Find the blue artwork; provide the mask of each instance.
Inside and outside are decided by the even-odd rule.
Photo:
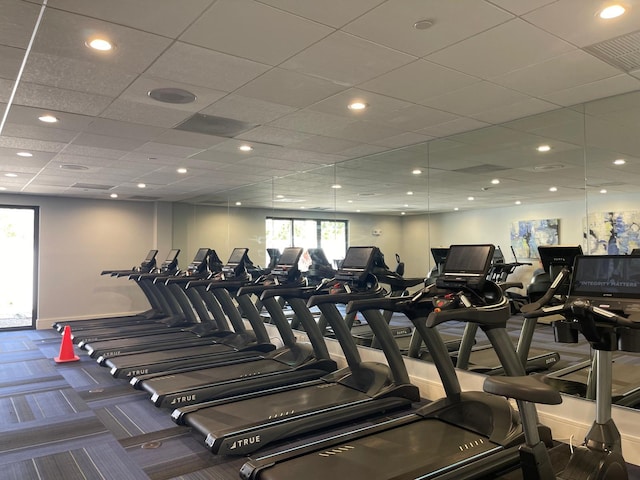
[[[587,249],[590,254],[611,255],[628,254],[635,248],[640,248],[640,211],[623,211],[619,212],[596,212],[588,215],[588,227],[585,231],[584,235],[587,245]]]
[[[539,258],[538,249],[538,245],[557,245],[559,242],[559,219],[554,219],[528,220],[520,221],[516,221],[511,224],[511,245],[518,259],[532,259]]]

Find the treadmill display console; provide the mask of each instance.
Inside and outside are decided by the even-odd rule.
[[[234,248],[228,260],[227,264],[231,264],[236,265],[241,263],[244,259],[249,249],[245,248]]]
[[[474,289],[478,289],[482,287],[489,269],[495,248],[494,245],[488,244],[483,245],[452,245],[449,250],[442,274],[436,281],[436,286],[440,288],[462,288],[466,287]]]
[[[579,298],[588,300],[592,305],[611,310],[627,312],[640,310],[640,258],[634,256],[618,255],[610,255],[606,256],[578,256],[575,260],[570,295],[573,299]]]
[[[336,274],[336,279],[347,280],[354,282],[360,282],[365,280],[372,267],[375,255],[375,253],[380,251],[375,247],[349,247],[346,254],[341,267]]]

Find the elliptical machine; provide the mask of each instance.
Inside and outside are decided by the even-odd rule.
[[[546,446],[540,440],[537,433],[535,411],[532,403],[557,404],[562,402],[560,394],[538,376],[516,377],[487,377],[483,388],[487,392],[516,399],[521,414],[526,441],[520,452],[523,476],[524,480],[558,479],[565,480],[628,480],[628,472],[622,453],[620,434],[611,416],[612,354],[619,342],[637,341],[640,324],[601,308],[590,305],[587,301],[578,299],[563,306],[543,309],[525,314],[528,318],[559,314],[566,318],[559,323],[564,332],[582,333],[595,351],[597,384],[596,397],[596,417],[582,445],[574,449],[565,468],[556,476],[553,471]]]

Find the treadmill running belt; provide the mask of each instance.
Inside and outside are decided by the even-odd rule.
[[[325,480],[329,477],[354,480],[379,478],[394,479],[428,479],[502,449],[502,447],[491,442],[485,437],[461,428],[433,419],[428,419],[336,445],[324,451],[318,451],[276,464],[248,478],[266,480],[291,480],[303,478],[307,480]],[[270,459],[266,455],[262,460],[267,465]],[[241,471],[249,473],[245,466]]]
[[[344,404],[369,400],[372,398],[359,391],[333,383],[329,384],[322,383],[277,393],[214,406],[201,409],[187,415],[184,422],[203,433],[207,432],[216,436],[223,434],[227,431],[247,428],[256,423],[261,424],[275,423],[284,419],[289,416],[318,411],[319,408],[327,408]]]

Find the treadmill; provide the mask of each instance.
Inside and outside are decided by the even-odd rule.
[[[179,425],[187,425],[206,437],[205,444],[215,454],[242,455],[252,452],[273,442],[373,415],[408,407],[419,400],[419,390],[411,384],[400,353],[380,312],[373,310],[364,313],[379,340],[389,365],[362,361],[355,343],[334,303],[346,303],[353,298],[372,298],[382,294],[374,276],[369,273],[375,256],[379,254],[377,247],[350,247],[334,280],[326,283],[329,293],[311,296],[308,306],[317,305],[333,328],[344,354],[348,366],[322,378],[297,384],[176,409],[171,416]],[[366,290],[360,292],[354,291],[356,286],[366,286]]]
[[[54,323],[52,327],[58,331],[63,332],[65,326],[69,325],[74,329],[79,330],[114,325],[123,325],[131,323],[148,322],[153,322],[155,318],[163,317],[162,307],[153,296],[145,288],[141,288],[151,307],[150,309],[140,313],[131,315],[100,317],[82,320],[68,321],[59,321]],[[103,270],[100,275],[109,275],[113,277],[119,277],[126,276],[137,273],[147,273],[156,268],[156,257],[159,250],[151,249],[140,265],[127,270]]]
[[[458,352],[453,356],[457,368],[489,375],[501,375],[505,373],[502,365],[492,345],[485,345],[473,347],[478,327],[475,323],[466,323]],[[550,369],[560,360],[560,356],[557,352],[534,348],[531,348],[532,338],[534,334],[536,325],[536,319],[524,319],[519,336],[517,351],[524,364],[527,373],[544,371]],[[504,276],[523,263],[518,262],[514,263],[495,263],[491,266],[489,276],[495,281],[504,280]],[[500,287],[504,290],[514,284],[508,284]]]
[[[205,337],[217,335],[216,326],[212,317],[201,301],[192,302],[190,296],[185,294],[184,290],[174,279],[194,278],[210,275],[206,270],[206,257],[212,251],[207,248],[200,248],[187,270],[179,276],[166,276],[159,274],[152,276],[153,282],[163,294],[175,315],[170,319],[180,318],[179,323],[171,322],[115,328],[108,328],[82,331],[82,338],[76,338],[80,347],[88,351],[92,358],[105,358],[130,353],[158,350],[165,348],[170,345],[174,348],[180,345],[192,344],[197,336],[195,343],[211,343]]]
[[[182,368],[191,368],[205,364],[227,364],[250,359],[259,359],[265,353],[274,350],[275,346],[271,343],[263,322],[255,315],[248,318],[253,330],[248,332],[244,326],[244,322],[227,289],[231,288],[235,290],[249,280],[245,274],[236,279],[222,280],[229,277],[230,271],[236,273],[242,265],[248,249],[239,248],[232,251],[226,274],[222,273],[211,280],[194,280],[193,283],[208,283],[209,290],[215,285],[214,294],[205,293],[213,298],[209,301],[214,305],[220,305],[222,312],[217,314],[230,319],[235,331],[221,330],[208,332],[203,339],[192,334],[183,341],[179,340],[172,344],[161,343],[160,348],[115,356],[103,356],[98,359],[102,365],[111,368],[111,375],[120,378],[129,378],[161,372],[176,371]],[[188,282],[185,289],[193,291]],[[156,335],[148,338],[155,343]]]
[[[313,289],[287,284],[287,279],[297,278],[299,273],[291,276],[291,272],[297,272],[297,265],[302,249],[290,247],[284,250],[278,264],[273,269],[269,277],[274,283],[270,285],[264,280],[261,298],[271,315],[280,333],[284,346],[255,359],[247,359],[242,363],[196,367],[162,375],[147,375],[132,379],[130,383],[136,388],[145,390],[150,393],[152,402],[159,407],[178,407],[215,399],[316,379],[337,369],[337,365],[330,357],[322,336],[302,297],[306,292],[313,293]],[[284,315],[276,297],[286,295],[289,303],[305,326],[312,346],[297,343],[292,330]],[[246,289],[254,293],[253,286],[240,288],[239,295]]]
[[[617,255],[601,256],[576,256],[570,289],[566,304],[579,300],[586,301],[590,306],[602,308],[621,315],[636,317],[640,311],[640,258],[636,256]],[[568,393],[595,400],[597,387],[596,377],[592,374],[598,368],[595,364],[597,357],[550,373],[546,381],[562,392]],[[640,406],[640,370],[637,365],[616,362],[614,356],[612,366],[612,402],[623,406],[634,407]],[[634,340],[616,343],[615,339],[606,346],[606,350],[638,352],[640,344],[640,337]],[[562,322],[555,322],[556,340],[565,343],[577,343],[577,331],[560,329],[566,324]],[[547,313],[562,309],[564,305],[542,309]]]
[[[499,286],[485,279],[494,245],[452,245],[447,262],[451,268],[455,264],[460,275],[450,277],[439,286],[429,285],[412,297],[383,298],[351,302],[347,310],[389,309],[402,312],[409,318],[423,337],[432,355],[447,396],[411,413],[374,424],[358,426],[350,431],[339,432],[329,437],[252,458],[241,467],[240,476],[246,480],[289,479],[323,480],[328,477],[344,479],[431,479],[494,478],[491,473],[519,463],[518,447],[524,440],[517,416],[507,399],[480,392],[462,392],[447,349],[433,327],[449,320],[478,322],[498,352],[510,375],[524,375],[524,370],[508,337],[506,323],[510,315],[508,302]],[[540,428],[546,441],[551,440],[548,429]],[[469,274],[484,269],[484,274],[477,276]]]

